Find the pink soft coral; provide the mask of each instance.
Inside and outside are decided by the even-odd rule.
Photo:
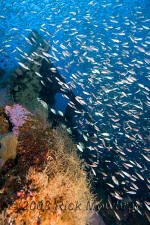
[[[23,125],[25,121],[26,119],[27,121],[27,115],[31,114],[30,112],[20,105],[19,104],[15,104],[12,106],[5,106],[5,112],[9,118],[9,119],[13,126],[13,133],[18,136],[19,132],[19,127]]]

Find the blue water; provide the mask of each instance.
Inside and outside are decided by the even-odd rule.
[[[0,66],[5,72],[5,78],[9,76],[14,69],[18,66],[18,62],[22,60],[21,53],[18,48],[27,53],[31,47],[24,37],[28,37],[32,30],[37,30],[50,46],[49,54],[54,54],[58,60],[51,59],[60,74],[64,77],[66,82],[75,95],[82,97],[86,104],[85,108],[92,119],[93,123],[98,127],[99,131],[95,130],[97,144],[90,142],[86,143],[87,147],[92,147],[94,154],[100,153],[100,160],[99,171],[106,171],[110,175],[123,169],[122,162],[116,153],[116,146],[119,146],[125,154],[125,158],[128,163],[129,159],[142,165],[143,169],[136,168],[136,171],[141,173],[146,180],[136,182],[144,191],[148,191],[146,178],[148,177],[149,164],[141,155],[141,149],[145,148],[149,148],[149,128],[150,114],[148,102],[150,97],[149,92],[150,85],[149,81],[150,67],[150,0],[135,0],[131,1],[127,0],[112,0],[107,1],[95,0],[91,1],[87,0],[58,0],[54,1],[48,0],[27,0],[23,1],[5,0],[0,0]],[[55,96],[56,103],[53,107],[56,111],[60,110],[65,113],[68,102],[59,92]],[[82,116],[78,118],[78,128],[87,135],[86,119]],[[136,79],[134,82],[121,84],[117,84],[117,82],[127,81],[130,76]],[[140,118],[136,118],[131,115],[134,111],[128,116],[129,110],[136,110]],[[101,134],[105,132],[110,134],[107,141]],[[105,183],[103,187],[108,194],[111,191]],[[137,199],[142,198],[140,190],[137,194]],[[103,177],[99,174],[99,181],[103,184]],[[135,107],[138,103],[143,106],[142,109]],[[140,130],[136,131],[131,131],[129,126]],[[135,140],[130,139],[125,135],[134,136]],[[111,165],[108,165],[104,160],[111,160]],[[103,116],[96,116],[96,112],[100,112]],[[130,168],[129,171],[134,175],[134,169]],[[63,50],[67,52],[68,55],[64,57]],[[114,122],[113,119],[119,118],[119,121]],[[132,149],[132,152],[128,152],[126,148]],[[65,50],[61,46],[61,44],[68,49]],[[87,155],[91,154],[90,149]],[[98,73],[93,71],[98,69]],[[73,121],[77,121],[76,116]],[[142,135],[142,140],[138,135]],[[112,150],[108,151],[109,146]],[[138,84],[145,86],[143,87],[139,86]],[[127,122],[132,119],[131,123]],[[116,161],[116,165],[112,162]]]
[[[127,65],[132,58],[141,59],[144,54],[135,52],[133,45],[129,37],[133,35],[139,38],[145,39],[150,31],[146,29],[136,30],[142,25],[149,27],[150,22],[142,22],[149,18],[150,8],[149,1],[107,1],[107,3],[104,1],[55,1],[55,3],[52,1],[20,1],[19,3],[15,1],[5,1],[1,0],[1,5],[0,30],[1,34],[0,36],[1,46],[1,60],[5,60],[0,65],[4,70],[8,71],[18,65],[15,57],[19,57],[19,51],[15,49],[17,45],[21,50],[26,51],[30,46],[21,35],[29,36],[28,35],[32,29],[38,30],[50,44],[56,48],[58,52],[55,52],[56,57],[58,57],[59,61],[54,60],[55,66],[60,66],[64,68],[67,68],[68,72],[64,70],[59,72],[66,77],[66,82],[71,81],[70,74],[83,73],[88,73],[92,70],[93,66],[88,60],[84,59],[84,63],[79,63],[79,57],[81,57],[85,51],[82,47],[81,43],[74,37],[77,35],[70,36],[74,31],[70,29],[76,29],[79,35],[86,35],[86,38],[82,38],[80,39],[86,41],[86,47],[91,45],[98,49],[98,51],[88,51],[88,57],[93,57],[95,61],[100,63],[102,68],[103,61],[107,60],[106,56],[103,52],[117,52],[118,56],[111,58],[111,64],[113,64],[113,73],[117,67],[114,66],[122,51],[122,47],[114,48],[113,43],[110,38],[116,38],[120,41],[129,43],[129,56],[123,58],[123,63]],[[59,39],[59,44],[65,44],[72,43],[68,48],[70,55],[64,59],[60,58],[63,57],[62,50],[59,46],[60,45],[53,43]],[[76,95],[81,95],[86,101],[86,96],[83,95],[81,85],[80,87],[76,81],[76,88],[73,90]],[[144,80],[143,74],[147,72],[145,69],[145,65],[143,65],[139,73],[136,73],[137,76]],[[123,31],[125,32],[125,36],[114,35],[117,27],[120,27],[119,32]],[[110,16],[114,16],[117,23],[110,22]],[[107,26],[103,23],[113,27],[108,31],[103,29]],[[125,16],[129,20],[129,24],[125,26]],[[77,55],[73,53],[74,50],[78,50],[79,54]],[[141,12],[142,13],[136,14],[139,7]],[[63,22],[69,17],[67,24]],[[105,42],[105,50],[103,47],[102,42]],[[134,23],[136,25],[136,29],[134,32]],[[60,24],[63,27],[57,28]],[[71,14],[75,11],[76,15]],[[17,30],[12,30],[12,28],[19,29]],[[43,28],[46,32],[39,29]],[[139,45],[142,41],[138,41]],[[122,73],[126,70],[122,69]],[[73,61],[71,65],[68,64]],[[79,23],[76,21],[82,21]],[[11,45],[8,47],[5,45]]]

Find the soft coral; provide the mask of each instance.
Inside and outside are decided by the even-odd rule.
[[[18,104],[13,104],[15,105],[11,106],[6,105],[5,108],[5,112],[13,126],[13,133],[18,136],[19,132],[19,127],[23,125],[25,121],[26,119],[27,121],[27,115],[31,114],[30,112],[20,105]]]

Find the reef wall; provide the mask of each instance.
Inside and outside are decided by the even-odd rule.
[[[1,155],[1,160],[3,160],[3,164],[1,164],[0,175],[0,224],[8,224],[12,223],[17,225],[26,224],[40,224],[45,225],[49,224],[66,225],[86,225],[93,212],[87,209],[88,203],[93,204],[95,198],[91,191],[90,181],[87,178],[84,166],[77,155],[76,148],[66,131],[61,127],[54,129],[50,128],[49,124],[44,128],[41,121],[37,119],[35,115],[29,112],[23,107],[20,105],[12,105],[1,108],[0,115],[1,127],[0,125],[1,143],[3,149],[5,141],[5,146],[8,146]],[[9,148],[9,153],[8,158],[4,157],[4,152],[8,153]],[[15,142],[11,140],[13,136]]]

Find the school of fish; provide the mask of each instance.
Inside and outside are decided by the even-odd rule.
[[[41,48],[38,56],[54,63],[55,67],[50,70],[55,74],[56,68],[66,81],[65,84],[58,79],[59,84],[62,85],[63,97],[68,98],[65,94],[66,89],[71,90],[75,93],[77,101],[86,108],[86,111],[77,109],[72,101],[68,102],[74,110],[76,114],[74,119],[78,125],[72,128],[67,127],[68,133],[72,133],[71,129],[77,129],[84,140],[76,144],[79,152],[88,154],[86,161],[87,168],[90,170],[97,181],[104,190],[107,197],[107,206],[112,209],[117,219],[121,220],[119,213],[113,208],[112,201],[123,202],[128,198],[134,203],[134,210],[143,215],[150,221],[150,197],[149,193],[150,187],[150,93],[150,14],[146,11],[148,3],[143,1],[124,2],[120,0],[110,1],[104,0],[100,1],[94,0],[81,1],[77,4],[73,1],[69,1],[70,4],[65,1],[49,1],[45,0],[41,1],[9,1],[1,0],[3,10],[0,13],[0,35],[0,66],[7,70],[17,65],[23,69],[29,71],[28,62],[39,64],[35,59],[37,52],[33,52],[29,55],[27,50],[37,41],[28,37],[33,28],[38,30],[50,47],[49,53]],[[38,76],[43,86],[45,85],[41,74],[35,70],[35,76]],[[64,116],[63,112],[52,108],[50,112]],[[90,120],[84,118],[84,113],[88,113]],[[90,124],[92,128],[92,135],[87,128]]]

